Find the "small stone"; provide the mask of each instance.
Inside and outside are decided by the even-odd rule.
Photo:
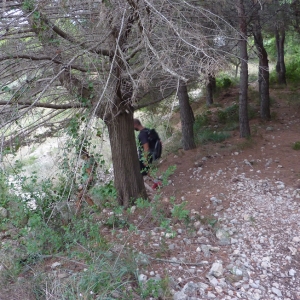
[[[216,237],[220,240],[228,240],[229,238],[229,233],[227,231],[220,229],[219,228],[216,232]]]
[[[204,283],[200,282],[201,283],[198,283],[199,288],[203,290],[205,290],[209,288],[209,285],[208,285]]]
[[[290,269],[289,271],[289,275],[293,277],[294,277],[294,276],[296,273],[297,272],[293,269]]]
[[[195,222],[194,225],[195,229],[200,229],[201,225],[201,222],[199,221]]]
[[[288,247],[288,248],[291,252],[292,256],[296,255],[297,251],[297,249],[293,247]]]
[[[242,276],[243,275],[243,271],[239,269],[236,267],[235,266],[232,270],[232,273],[238,276]]]
[[[253,296],[254,300],[260,300],[261,298],[261,297],[258,293],[254,293]]]
[[[197,232],[198,237],[199,236],[202,236],[203,235],[203,231],[201,227]]]
[[[300,237],[297,236],[293,238],[292,241],[297,243],[300,242]]]
[[[61,263],[57,262],[53,263],[51,266],[51,268],[54,269],[59,266],[61,266]]]
[[[208,292],[207,297],[210,299],[216,298],[216,297],[212,292]]]
[[[246,214],[245,213],[243,217],[245,221],[249,221],[251,218],[251,216]]]
[[[270,261],[270,257],[263,257],[262,260],[261,266],[263,269],[267,269],[271,267]]]
[[[218,286],[216,286],[215,289],[218,294],[221,294],[223,291],[222,287]]]
[[[231,244],[235,244],[238,243],[238,240],[233,238],[231,238],[230,241]]]
[[[187,296],[184,292],[180,291],[178,292],[176,292],[173,296],[173,300],[186,300],[187,298]]]
[[[135,212],[136,208],[136,206],[132,206],[130,209],[130,213],[133,214]]]
[[[282,297],[282,294],[280,290],[274,287],[271,288],[273,289],[271,289],[273,293],[279,297]]]
[[[267,269],[270,268],[270,263],[268,262],[263,262],[262,261],[261,266],[263,269]]]
[[[221,205],[218,205],[216,208],[217,213],[218,212],[223,210],[225,208]]]
[[[166,233],[165,236],[167,238],[173,238],[174,237],[174,233]]]
[[[209,250],[213,252],[217,252],[220,251],[220,248],[218,247],[209,246]]]
[[[141,283],[143,283],[147,281],[147,276],[143,274],[140,274],[138,277],[138,281]]]
[[[175,244],[169,244],[168,247],[169,250],[174,250],[175,248]]]
[[[223,266],[221,261],[216,261],[212,266],[209,272],[209,275],[215,276],[216,278],[220,278],[223,274]]]
[[[204,257],[209,257],[210,256],[209,247],[206,245],[201,245],[201,250],[203,251]]]
[[[225,279],[228,283],[232,284],[241,280],[242,280],[242,276],[239,276],[234,274],[230,274],[226,276]]]
[[[7,218],[8,217],[8,213],[7,209],[3,208],[5,207],[0,207],[0,218],[3,219]]]
[[[215,197],[211,197],[210,200],[214,205],[216,205],[222,203],[222,200]]]
[[[68,277],[69,275],[66,273],[60,273],[56,276],[60,279],[63,279]]]
[[[217,286],[219,282],[215,277],[210,275],[206,275],[206,277],[209,281],[211,285],[215,287],[216,286]]]
[[[169,199],[170,198],[165,197],[161,200],[163,201],[161,202],[168,203],[170,202]]]

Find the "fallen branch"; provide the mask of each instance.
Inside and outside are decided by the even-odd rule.
[[[148,257],[153,260],[158,261],[169,263],[182,264],[189,266],[198,266],[206,264],[202,262],[200,263],[188,263],[181,261],[175,261],[164,259],[154,258],[150,256]]]

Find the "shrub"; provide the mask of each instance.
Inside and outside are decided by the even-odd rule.
[[[222,124],[228,124],[235,123],[239,122],[239,108],[238,104],[234,104],[228,107],[223,110],[219,110],[217,113],[218,118],[218,122]],[[248,106],[248,118],[251,119],[252,119],[257,116],[256,115],[257,113],[255,108],[249,105]]]
[[[93,198],[97,203],[100,202],[99,205],[101,207],[108,207],[115,206],[117,197],[117,191],[115,187],[114,186],[113,181],[111,181],[106,184],[102,186],[96,186],[92,188],[90,192],[93,197]]]
[[[294,143],[292,148],[295,150],[300,150],[300,141],[298,141]]]
[[[287,62],[286,67],[286,78],[288,82],[294,84],[299,82],[300,80],[300,59],[297,57],[293,57],[293,59],[291,59]]]
[[[234,104],[230,106],[225,109],[225,111],[227,115],[228,120],[231,122],[238,122],[239,120],[239,106],[238,104]]]
[[[224,124],[227,122],[228,116],[226,112],[227,111],[221,110],[220,110],[217,112],[218,122]]]
[[[298,57],[294,57],[293,55],[293,58],[288,60],[286,64],[286,80],[290,83],[294,85],[298,83],[300,80],[300,60]],[[270,79],[270,84],[276,84],[277,82],[277,74],[276,69],[270,73],[270,76],[269,81]]]
[[[195,116],[194,128],[194,132],[198,132],[203,126],[205,126],[209,125],[210,121],[210,117],[211,113],[212,112],[208,111],[204,113],[199,115]]]
[[[232,84],[232,80],[229,77],[225,76],[224,77],[220,77],[216,78],[216,83],[217,89],[225,89],[229,88]]]
[[[216,143],[221,142],[225,140],[230,137],[230,133],[226,132],[217,132],[210,129],[206,129],[199,133],[196,138],[197,142],[202,143],[200,144],[205,144],[209,142],[214,142]]]

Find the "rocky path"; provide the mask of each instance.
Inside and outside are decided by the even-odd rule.
[[[149,232],[141,230],[136,235],[134,245],[141,250],[144,256],[144,265],[149,265],[141,268],[140,280],[145,282],[151,278],[156,279],[167,274],[171,279],[173,300],[219,299],[300,299],[300,189],[286,186],[283,182],[269,179],[249,178],[242,173],[236,175],[226,186],[227,191],[211,197],[210,201],[215,211],[213,215],[217,220],[216,225],[212,226],[201,221],[195,221],[193,225],[195,230],[190,236],[184,227],[174,226],[178,236],[172,238],[159,228],[155,228]],[[154,254],[158,252],[163,243],[169,252],[169,258],[150,261]],[[225,185],[219,171],[209,176],[217,176],[219,180],[218,185]],[[229,204],[227,209],[222,206],[225,202]],[[147,239],[147,246],[142,249],[141,245],[145,244]],[[197,215],[199,211],[191,211]],[[151,238],[146,238],[150,232]]]

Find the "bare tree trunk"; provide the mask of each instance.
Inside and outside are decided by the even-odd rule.
[[[239,65],[240,67],[240,62],[236,64],[235,67],[235,77],[236,79],[238,75]]]
[[[114,173],[114,183],[118,193],[118,202],[126,208],[129,206],[135,201],[137,197],[147,198],[146,192],[143,179],[140,170],[135,140],[133,125],[133,115],[132,111],[127,110],[113,118],[115,119],[106,122],[108,128],[111,146],[112,158]]]
[[[195,121],[193,112],[191,107],[189,103],[189,97],[188,95],[186,83],[182,81],[180,81],[178,90],[177,94],[179,101],[180,109],[180,113],[182,129],[182,138],[183,148],[184,150],[188,150],[196,148],[196,147],[194,139],[194,133],[193,129],[194,121]]]
[[[237,10],[239,19],[240,35],[239,46],[241,65],[240,70],[240,81],[239,104],[239,117],[240,133],[240,137],[246,137],[250,136],[250,129],[248,117],[248,64],[247,41],[247,24],[245,12],[244,4],[243,0],[237,0],[236,5]]]
[[[260,107],[260,112],[261,118],[267,120],[271,118],[270,109],[269,83],[269,72],[268,55],[264,46],[263,41],[263,37],[261,32],[261,28],[259,19],[259,15],[257,13],[257,20],[255,26],[255,28],[253,33],[255,45],[258,51],[259,59],[259,64],[258,79],[259,85]]]
[[[279,28],[281,29],[276,28],[275,31],[276,44],[277,54],[277,59],[276,70],[277,74],[278,84],[282,84],[286,85],[287,84],[286,79],[286,71],[284,57],[284,53],[285,33],[285,29],[283,28]]]
[[[216,88],[216,80],[214,76],[209,76],[207,85],[206,86],[206,104],[207,106],[211,106],[213,103],[213,93],[215,92]]]

